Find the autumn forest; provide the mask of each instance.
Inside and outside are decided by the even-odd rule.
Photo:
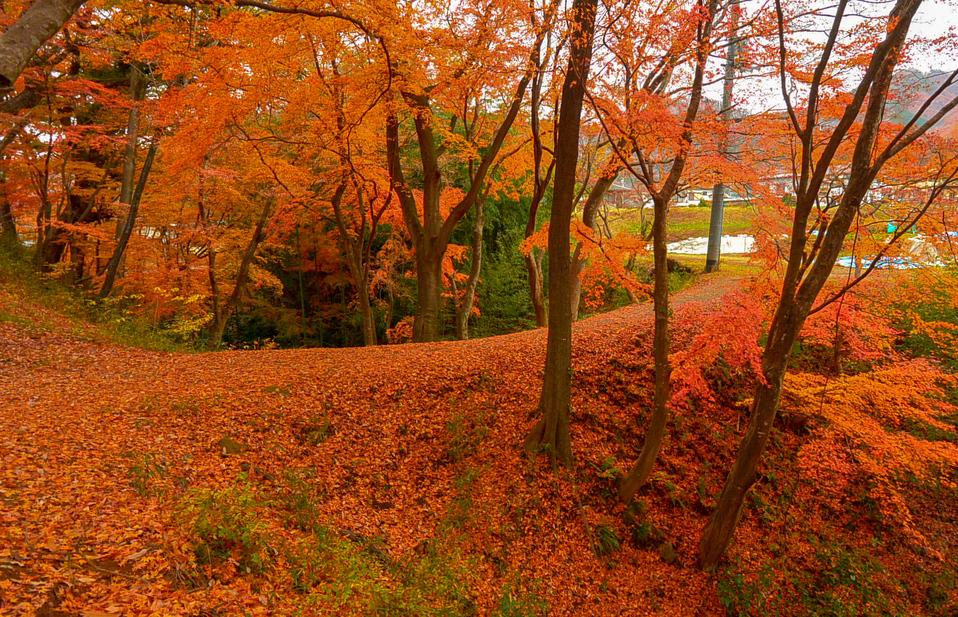
[[[76,616],[137,615],[422,615],[955,616],[958,612],[958,7],[953,0],[4,0],[0,14],[0,615]]]

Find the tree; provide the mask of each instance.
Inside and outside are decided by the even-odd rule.
[[[544,378],[539,404],[540,418],[527,438],[525,446],[530,454],[544,449],[553,461],[568,466],[572,460],[569,420],[570,410],[572,327],[571,303],[572,271],[570,237],[579,149],[580,122],[591,64],[597,5],[597,0],[575,0],[571,11],[569,29],[569,58],[562,88],[556,130],[553,199],[549,223],[549,291],[550,305]]]
[[[529,245],[525,247],[523,256],[527,271],[530,297],[538,327],[547,326],[547,316],[548,312],[544,286],[543,263],[544,252],[539,247],[532,245],[530,239],[536,232],[539,210],[546,196],[555,167],[555,159],[544,145],[543,138],[546,131],[542,125],[543,96],[549,74],[546,70],[556,55],[551,35],[534,52],[533,60],[536,68],[530,87],[530,106],[529,125],[532,143],[532,168],[531,172],[533,184],[524,236]]]
[[[101,299],[109,296],[114,286],[123,256],[133,231],[139,207],[146,184],[157,150],[157,143],[150,143],[135,189],[128,198],[129,209],[120,227],[116,246],[106,268],[104,280],[99,293]]]
[[[872,14],[869,49],[843,45],[844,22],[867,8],[841,0],[829,12],[831,20],[824,43],[815,47],[809,57],[789,51],[790,34],[806,28],[819,12],[787,14],[781,2],[775,2],[776,29],[774,47],[787,118],[798,145],[795,179],[795,199],[784,277],[762,355],[762,378],[755,388],[748,429],[700,543],[699,561],[703,567],[714,568],[730,544],[747,494],[754,481],[776,417],[791,348],[810,313],[835,300],[834,294],[816,304],[875,178],[898,155],[910,147],[958,104],[958,98],[943,101],[942,96],[958,76],[953,71],[925,101],[919,104],[913,117],[897,127],[884,122],[895,70],[910,48],[908,35],[914,16],[922,4],[920,0],[897,0],[887,13]],[[848,172],[835,200],[822,199],[826,180],[839,164]],[[853,88],[844,91],[835,87],[831,79],[853,67],[859,67]],[[929,204],[955,179],[954,171],[934,179],[927,198]],[[804,101],[792,100],[801,91]]]
[[[440,73],[445,83],[421,74],[421,59],[409,57],[389,67],[399,90],[387,115],[385,131],[389,172],[415,252],[417,287],[417,305],[414,326],[414,341],[434,341],[441,336],[442,266],[451,236],[457,224],[474,206],[482,194],[490,172],[520,110],[528,86],[538,66],[536,59],[559,3],[550,0],[540,21],[533,20],[531,51],[520,60],[524,66],[517,81],[504,84],[489,80],[494,74],[486,69],[477,70],[482,63],[478,56],[489,52],[478,47],[489,47],[496,52],[504,35],[529,16],[526,12],[494,14],[502,23],[493,28],[488,22],[475,31],[465,28],[462,36],[452,37],[458,48],[448,56],[435,57],[438,50],[432,50],[435,65],[446,70]],[[453,139],[460,124],[464,132],[462,136],[475,163],[461,198],[444,213],[441,204],[444,185],[442,158],[459,139]],[[400,101],[405,105],[415,129],[416,175],[421,183],[421,198],[417,198],[411,178],[407,178],[402,159]],[[504,90],[500,110],[489,109],[485,103],[490,90]],[[477,122],[481,119],[488,123],[492,117],[491,127],[480,131]],[[402,28],[405,36],[416,28],[410,23]],[[434,92],[447,92],[445,99],[436,99]],[[403,23],[409,16],[397,16],[397,23]],[[413,47],[419,57],[427,51]],[[389,42],[390,47],[402,47],[400,43]],[[462,65],[461,58],[470,59],[470,64]]]
[[[651,420],[637,462],[620,484],[620,497],[627,502],[649,477],[665,436],[670,397],[669,281],[666,233],[669,205],[685,180],[697,143],[704,138],[696,129],[706,76],[706,65],[714,42],[716,22],[721,18],[718,1],[699,1],[685,5],[673,5],[659,12],[647,13],[628,3],[622,17],[615,22],[614,37],[608,37],[611,54],[619,64],[619,68],[592,100],[620,164],[644,187],[651,197],[654,214],[652,226],[654,331],[653,338],[655,389]],[[682,67],[691,71],[691,81],[677,86],[672,79]],[[643,31],[642,39],[632,35]],[[657,38],[664,33],[668,38]]]
[[[126,143],[119,196],[119,202],[129,207],[124,217],[118,217],[116,232],[117,244],[106,267],[104,280],[99,293],[101,298],[109,296],[112,291],[117,276],[121,271],[125,251],[134,228],[143,191],[156,153],[157,145],[155,141],[151,143],[138,180],[136,178],[136,162],[140,132],[140,110],[139,103],[145,97],[146,87],[144,76],[135,66],[130,69],[130,92],[133,102],[129,115],[126,132]]]

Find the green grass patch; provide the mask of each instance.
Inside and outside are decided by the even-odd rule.
[[[901,585],[892,579],[880,564],[862,551],[812,536],[810,540],[814,553],[807,563],[797,563],[784,556],[766,561],[757,570],[746,572],[737,564],[730,565],[721,575],[717,584],[718,595],[728,614],[734,616],[783,615],[803,614],[812,617],[880,617],[902,615],[904,609],[890,597],[889,591],[903,592]]]
[[[673,207],[669,210],[667,230],[667,238],[669,242],[684,240],[690,238],[708,236],[710,222],[711,210],[709,206],[692,206],[688,207]],[[613,209],[611,225],[614,230],[639,235],[647,235],[653,217],[650,209],[646,209],[644,213],[637,209]],[[742,205],[729,205],[724,208],[723,235],[736,235],[748,233],[752,227],[757,212],[752,206]]]
[[[264,510],[267,504],[257,494],[246,478],[241,477],[237,484],[218,490],[197,490],[189,494],[179,506],[178,513],[193,539],[193,554],[198,564],[218,564],[230,559],[234,561],[239,569],[248,573],[261,572],[271,566],[273,559],[264,518]]]
[[[111,342],[120,345],[162,351],[191,351],[192,346],[179,339],[172,333],[163,331],[136,317],[131,310],[132,301],[122,297],[101,300],[93,298],[93,290],[70,286],[52,276],[38,273],[33,266],[32,252],[22,248],[0,247],[0,322],[12,323],[29,330],[45,332],[64,332],[82,339]]]

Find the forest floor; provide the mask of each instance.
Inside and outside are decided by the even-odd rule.
[[[0,291],[0,486],[0,614],[74,615],[135,614],[180,615],[276,614],[487,615],[720,615],[737,578],[727,572],[703,573],[695,565],[697,539],[741,433],[741,409],[732,404],[674,420],[658,470],[636,506],[626,509],[614,499],[615,480],[637,453],[650,397],[650,305],[634,305],[575,324],[573,441],[575,469],[553,473],[545,458],[528,460],[520,446],[533,422],[546,340],[544,329],[469,341],[367,348],[236,351],[196,354],[147,351],[105,341],[98,331]],[[788,501],[769,524],[761,508],[746,512],[731,563],[755,557],[779,530],[790,527],[804,538],[819,522],[796,523],[802,505]],[[694,324],[741,282],[728,276],[709,275],[675,297],[676,324]],[[793,456],[796,436],[784,432],[775,440],[773,466]],[[696,329],[684,326],[673,334],[678,349],[688,346]]]

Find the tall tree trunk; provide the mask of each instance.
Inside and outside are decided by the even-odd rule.
[[[530,290],[530,298],[532,302],[536,319],[537,327],[543,327],[547,325],[548,312],[544,290],[542,262],[545,253],[536,247],[532,247],[527,255],[523,256],[526,265]]]
[[[222,336],[222,332],[225,328],[225,323],[222,327],[220,324],[223,319],[223,314],[219,286],[216,271],[216,259],[217,253],[214,247],[211,245],[207,247],[207,259],[208,275],[211,297],[212,322],[210,327],[212,332],[220,331],[220,339]]]
[[[125,251],[134,228],[142,196],[157,150],[157,145],[155,141],[149,147],[135,190],[130,198],[129,209],[127,214],[114,251],[107,265],[105,279],[99,294],[100,299],[110,295],[119,272]]]
[[[476,204],[476,216],[471,245],[471,259],[470,270],[461,302],[457,308],[456,321],[456,335],[459,340],[469,339],[469,329],[468,325],[474,304],[476,291],[481,270],[483,242],[484,217],[483,201],[480,197]]]
[[[578,319],[581,300],[582,286],[581,276],[585,268],[587,259],[581,253],[581,246],[577,246],[572,257],[572,275],[570,295],[570,310],[573,321],[577,321]]]
[[[648,480],[664,440],[668,418],[668,405],[670,398],[670,380],[671,368],[669,358],[670,345],[668,329],[669,321],[669,298],[667,252],[666,237],[668,201],[656,196],[654,203],[655,210],[652,233],[653,238],[654,280],[653,300],[654,304],[654,339],[653,343],[655,380],[654,387],[654,405],[651,420],[636,464],[624,478],[620,485],[620,496],[624,502],[630,501],[638,489]]]
[[[130,70],[130,93],[133,103],[128,116],[128,123],[126,133],[126,144],[124,154],[124,163],[121,178],[119,201],[127,207],[127,212],[117,218],[115,236],[118,246],[126,229],[128,220],[131,215],[135,218],[135,213],[131,212],[136,179],[136,168],[137,146],[140,130],[140,109],[138,103],[145,98],[146,82],[141,72],[134,66]],[[123,276],[124,254],[121,250],[116,275]]]
[[[754,396],[748,430],[740,445],[736,460],[719,497],[717,505],[702,536],[699,547],[701,564],[705,567],[714,567],[727,549],[740,518],[747,493],[755,481],[757,468],[769,438],[779,405],[789,349],[794,342],[801,327],[797,322],[791,321],[782,333],[781,337],[767,346],[763,356],[763,366],[767,383],[758,385]]]
[[[550,304],[544,379],[539,405],[542,417],[529,434],[525,446],[529,453],[546,450],[553,462],[571,466],[572,456],[569,421],[571,398],[571,356],[572,340],[570,228],[573,210],[582,106],[591,63],[597,0],[574,0],[571,15],[570,55],[562,90],[555,148],[556,165],[548,243],[550,276],[549,281]]]
[[[22,15],[0,37],[0,90],[10,88],[30,61],[37,50],[48,40],[57,33],[83,3],[84,0],[35,0]]]
[[[718,271],[720,266],[721,246],[724,218],[725,185],[720,182],[713,187],[705,273]],[[737,31],[739,19],[738,6],[731,6],[731,23],[732,34],[728,49],[723,81],[722,107],[719,113],[720,117],[727,120],[731,114],[732,100],[738,42]],[[721,145],[720,150],[723,155],[731,152],[731,145],[727,136]]]
[[[691,145],[694,140],[693,127],[702,99],[708,51],[712,43],[711,38],[718,0],[709,0],[702,6],[707,10],[708,18],[698,29],[696,41],[696,60],[693,81],[683,123],[682,145],[658,191],[653,191],[654,178],[646,176],[646,184],[652,196],[654,213],[652,228],[654,267],[654,287],[653,291],[654,319],[653,353],[654,359],[654,406],[650,423],[637,462],[620,484],[620,497],[627,503],[648,479],[664,441],[671,391],[670,339],[668,330],[670,317],[668,275],[667,224],[669,205],[676,193],[689,157]]]

